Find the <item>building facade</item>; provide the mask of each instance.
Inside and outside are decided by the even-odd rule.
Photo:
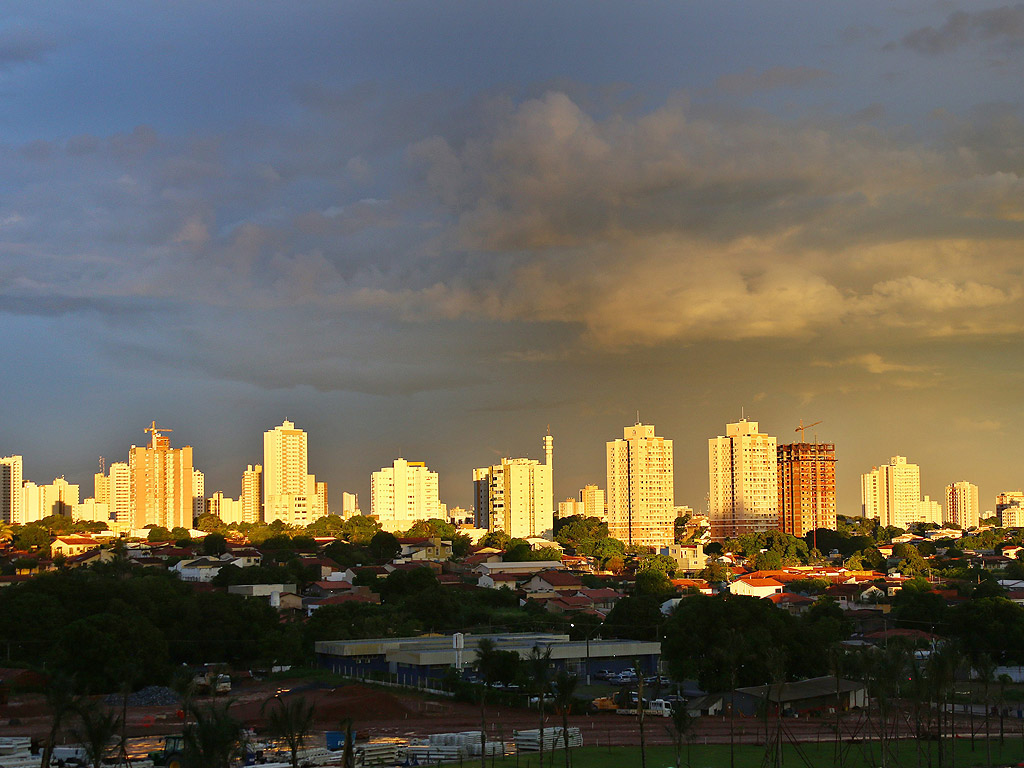
[[[881,525],[905,528],[914,522],[933,522],[920,519],[925,515],[931,515],[921,504],[920,481],[920,470],[918,465],[909,463],[905,457],[893,456],[888,464],[873,468],[870,472],[862,475],[862,515],[867,518],[878,519]]]
[[[807,533],[819,528],[836,529],[835,445],[831,443],[815,443],[782,444],[777,447],[778,503],[781,531],[801,538]]]
[[[264,433],[263,492],[264,520],[268,522],[278,519],[289,525],[305,525],[325,514],[318,494],[315,476],[308,474],[307,453],[307,434],[302,430],[296,428],[293,422],[286,420],[281,425]]]
[[[0,458],[0,521],[12,524],[23,524],[22,503],[23,469],[23,458],[20,454]]]
[[[1017,490],[1001,493],[996,496],[995,509],[998,520],[1000,526],[1005,528],[1012,527],[1024,527],[1024,491]]]
[[[607,492],[607,520],[610,536],[630,545],[659,547],[674,543],[674,524],[675,520],[673,442],[655,434],[655,426],[638,423],[624,428],[623,437],[606,443]]]
[[[262,483],[262,465],[253,465],[249,464],[243,473],[241,487],[240,501],[242,505],[242,521],[249,523],[263,522]]]
[[[382,529],[392,533],[409,530],[418,521],[442,517],[438,495],[438,474],[428,469],[424,462],[410,462],[398,457],[391,467],[385,467],[371,474],[371,515],[376,517]]]
[[[946,500],[946,514],[943,522],[954,524],[965,530],[979,526],[980,516],[979,493],[977,486],[967,481],[959,481],[946,486],[945,492]]]
[[[709,439],[709,520],[711,538],[719,541],[749,533],[762,532],[779,529],[779,495],[777,438],[758,432],[758,423],[742,419],[738,422],[727,424],[726,435]]]
[[[473,470],[474,494],[476,509],[476,526],[491,531],[502,530],[513,538],[548,537],[553,536],[553,503],[552,482],[553,438],[548,434],[544,439],[545,463],[525,458],[503,458],[499,464]]]
[[[151,524],[171,529],[175,527],[192,528],[194,507],[192,449],[189,445],[178,449],[171,448],[169,440],[154,424],[149,430],[152,434],[150,444],[144,447],[132,446],[129,453],[130,496],[132,511],[132,528],[139,529]]]

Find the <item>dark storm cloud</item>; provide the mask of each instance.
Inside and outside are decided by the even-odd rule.
[[[716,87],[724,91],[737,94],[745,94],[772,89],[800,87],[828,79],[831,75],[825,70],[805,66],[801,67],[775,67],[761,72],[749,69],[744,72],[720,76],[716,82]]]
[[[51,37],[40,30],[16,23],[4,25],[0,21],[0,73],[26,63],[39,62],[54,46],[54,41]]]
[[[973,40],[1003,44],[1018,48],[1024,43],[1024,4],[1019,3],[980,11],[956,11],[950,14],[945,23],[938,27],[924,27],[911,31],[902,38],[902,46],[922,54],[935,55],[946,54]]]

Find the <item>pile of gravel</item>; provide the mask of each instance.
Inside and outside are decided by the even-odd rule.
[[[180,697],[175,691],[168,687],[155,685],[146,687],[128,695],[127,700],[128,706],[160,706],[175,705],[179,703]],[[105,703],[116,706],[123,706],[123,698],[121,694],[111,694],[104,699]]]

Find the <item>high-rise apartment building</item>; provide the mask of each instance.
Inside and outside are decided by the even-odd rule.
[[[222,491],[216,491],[210,498],[205,500],[205,512],[211,514],[215,515],[224,523],[229,525],[233,523],[237,524],[243,522],[243,505],[241,500],[236,500],[225,496]]]
[[[930,515],[921,504],[920,481],[920,470],[918,465],[908,463],[906,458],[901,456],[893,456],[889,464],[874,468],[861,476],[862,496],[862,516],[869,518],[878,519],[881,525],[905,528],[912,522],[933,522],[930,520],[922,520],[923,515]]]
[[[946,500],[946,514],[943,522],[959,525],[963,530],[978,527],[980,518],[979,492],[977,486],[967,481],[961,481],[947,485],[945,490]]]
[[[358,498],[358,494],[343,492],[342,495],[342,517],[346,519],[352,516],[360,513]]]
[[[0,458],[0,521],[12,524],[23,524],[22,503],[23,469],[23,458],[20,454]]]
[[[655,426],[638,423],[624,428],[623,438],[606,442],[607,493],[607,519],[610,536],[630,545],[662,547],[673,543],[675,518],[674,487],[673,441],[655,435]]]
[[[283,424],[264,433],[264,460],[263,465],[264,491],[264,520],[268,522],[278,519],[289,525],[305,525],[325,514],[317,488],[315,477],[307,472],[307,434],[286,419]],[[323,490],[323,497],[326,497],[326,485]]]
[[[192,486],[193,508],[192,512],[193,520],[197,520],[205,513],[207,508],[205,494],[205,476],[200,470],[193,468],[192,479]],[[185,527],[192,527],[190,525]]]
[[[943,522],[943,514],[942,505],[937,501],[933,500],[926,494],[918,504],[918,512],[917,521],[925,523],[933,523],[941,526]]]
[[[572,498],[568,498],[558,503],[557,518],[562,519],[578,515],[585,516],[585,506],[582,501]]]
[[[526,458],[503,458],[499,464],[473,470],[473,476],[476,507],[476,526],[492,531],[502,530],[514,538],[544,537],[549,539],[553,533],[552,472],[553,438],[548,434],[544,439],[545,464]]]
[[[143,447],[132,446],[129,453],[130,492],[132,511],[132,528],[139,529],[151,524],[171,529],[175,527],[191,528],[193,521],[193,475],[192,448],[188,446],[177,449],[170,448],[169,437],[162,433],[170,430],[158,428],[154,422],[146,431],[151,433],[150,445]]]
[[[606,520],[606,508],[605,491],[594,484],[589,484],[579,491],[579,501],[583,506],[583,515],[586,517],[594,517],[602,520]]]
[[[371,515],[376,517],[382,529],[392,533],[409,530],[417,521],[441,517],[438,489],[438,474],[428,469],[424,462],[410,462],[398,457],[391,467],[385,467],[371,474]]]
[[[242,510],[241,514],[242,522],[253,523],[261,522],[263,518],[262,489],[262,465],[253,465],[249,464],[243,474],[242,479],[240,499]]]
[[[759,433],[757,423],[744,418],[738,422],[727,424],[726,435],[709,439],[709,521],[711,538],[719,541],[749,533],[763,532],[780,528],[777,437]]]
[[[1013,527],[1024,527],[1024,491],[1019,490],[1000,493],[996,497],[995,510],[1000,527],[1008,528]]]
[[[818,528],[834,530],[836,526],[835,446],[831,443],[809,443],[803,442],[777,446],[778,498],[778,507],[781,531],[799,537]]]

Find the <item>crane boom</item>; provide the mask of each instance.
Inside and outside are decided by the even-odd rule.
[[[799,424],[795,431],[801,433],[801,442],[806,442],[804,433],[806,429],[823,423],[821,420],[805,425],[804,424],[801,418]]]

